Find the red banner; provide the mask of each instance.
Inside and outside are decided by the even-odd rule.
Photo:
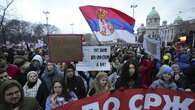
[[[55,109],[56,110],[195,110],[195,94],[191,92],[184,92],[171,90],[163,89],[130,89],[126,90],[119,90],[109,93],[105,93],[90,97],[80,100],[70,103],[66,104],[63,106],[59,108]]]

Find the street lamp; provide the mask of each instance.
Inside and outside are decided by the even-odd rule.
[[[48,23],[48,15],[51,13],[48,11],[43,11],[44,15],[45,13],[46,19],[46,23],[47,35],[49,34]]]
[[[134,17],[134,8],[138,7],[138,5],[131,5],[131,8],[133,8],[133,19]]]

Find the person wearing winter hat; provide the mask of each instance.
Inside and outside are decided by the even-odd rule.
[[[45,65],[44,65],[42,56],[39,55],[35,55],[31,61],[30,68],[29,66],[29,71],[37,71],[39,76],[39,78],[42,74],[45,68]]]
[[[36,71],[30,71],[29,73],[28,71],[27,77],[27,81],[23,87],[24,93],[25,96],[32,97],[36,97],[38,90],[42,82],[41,81],[38,77],[38,75]]]
[[[150,86],[150,88],[154,88],[152,89],[159,88],[163,88],[172,89],[176,90],[177,89],[177,85],[176,84],[172,79],[174,75],[172,68],[169,66],[166,65],[162,68],[161,73],[159,79],[155,80]]]
[[[43,60],[41,56],[39,55],[35,55],[31,61],[30,68],[31,66],[32,70],[40,70],[43,64]]]
[[[35,60],[39,62],[41,66],[43,64],[43,60],[41,56],[39,55],[35,55],[32,60],[33,62]]]

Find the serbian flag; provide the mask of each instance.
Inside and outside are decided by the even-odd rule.
[[[135,43],[135,37],[133,33],[134,32],[133,27],[134,29],[135,19],[131,17],[120,11],[113,8],[108,7],[92,6],[81,6],[80,9],[82,13],[89,25],[91,29],[95,34],[97,38],[100,42],[105,41],[115,41],[118,39],[125,41],[128,43]]]

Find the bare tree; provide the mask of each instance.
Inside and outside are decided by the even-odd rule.
[[[13,4],[14,0],[4,0],[5,4],[5,5],[6,6],[0,5],[0,18],[1,16],[0,21],[0,29],[1,35],[3,38],[3,42],[5,43],[6,42],[5,31],[6,29],[4,28],[6,28],[4,23],[5,21],[5,17],[8,10],[11,5]]]
[[[29,38],[31,34],[31,24],[30,22],[14,19],[10,20],[8,20],[8,23],[7,21],[5,28],[6,26],[6,35],[5,33],[6,37],[6,40],[10,40],[10,39],[15,41],[22,40],[28,40],[28,36]]]

